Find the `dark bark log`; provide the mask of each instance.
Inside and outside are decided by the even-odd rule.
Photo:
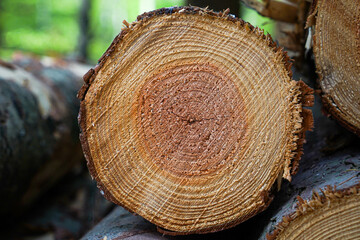
[[[161,234],[156,231],[156,227],[139,216],[135,216],[127,211],[121,207],[117,207],[106,217],[97,225],[90,231],[80,239],[85,240],[100,240],[104,238],[108,240],[123,239],[167,239],[161,236]]]
[[[60,240],[67,239],[80,239],[88,230],[92,228],[108,214],[112,210],[113,206],[110,202],[105,200],[98,190],[95,182],[91,180],[87,170],[84,165],[77,166],[68,173],[48,191],[37,202],[32,205],[28,212],[13,221],[7,221],[0,226],[1,239],[41,239],[41,236],[46,235],[50,237],[45,239],[56,239]]]
[[[15,65],[1,62],[0,67],[0,188],[0,197],[2,201],[0,211],[2,215],[10,211],[15,214],[33,202],[40,194],[46,190],[82,158],[81,150],[77,136],[78,132],[76,121],[79,105],[76,95],[81,80],[68,70],[52,67],[45,67],[38,63],[32,65],[25,62],[21,63],[24,67],[34,72],[37,76]]]

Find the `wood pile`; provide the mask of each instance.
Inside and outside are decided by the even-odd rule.
[[[82,239],[175,239],[174,235],[193,235],[179,238],[202,239],[204,234],[211,239],[245,236],[250,239],[360,239],[360,0],[281,0],[242,0],[261,14],[278,20],[276,41],[262,30],[236,17],[227,9],[219,12],[194,6],[164,8],[141,14],[133,24],[124,21],[122,30],[93,68],[77,63],[46,58],[41,61],[17,55],[11,63],[0,61],[0,189],[2,201],[0,215],[15,217],[24,213],[47,192],[68,173],[79,167],[85,155],[90,176],[95,180],[101,195],[118,206]],[[88,192],[94,192],[88,179],[82,175],[71,188],[63,187],[71,196],[65,196],[67,209],[77,211],[76,224],[64,230],[55,212],[52,217],[55,238],[67,236],[77,238],[95,223],[85,219],[92,215],[98,221],[109,209],[109,203],[86,203]],[[7,239],[18,238],[22,234],[4,235]],[[94,213],[84,214],[88,205]],[[89,201],[97,200],[98,195],[93,194]],[[290,56],[296,59],[296,69]],[[31,222],[30,226],[44,226]]]

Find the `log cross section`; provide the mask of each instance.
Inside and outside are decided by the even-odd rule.
[[[157,10],[140,15],[135,23],[126,25],[100,60],[98,65],[84,76],[85,84],[78,94],[81,101],[80,121],[82,146],[88,162],[89,170],[108,199],[142,216],[165,231],[185,234],[211,232],[231,227],[247,219],[266,208],[271,201],[271,191],[276,180],[283,177],[291,180],[291,172],[295,172],[301,154],[305,131],[312,127],[312,113],[302,107],[312,105],[312,91],[303,83],[292,80],[290,59],[263,31],[230,15],[228,11],[219,13],[195,7],[177,7]]]

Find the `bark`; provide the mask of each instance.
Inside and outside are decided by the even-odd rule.
[[[105,239],[109,240],[122,239],[167,239],[156,231],[156,227],[139,216],[135,216],[123,208],[121,207],[117,207],[106,217],[84,236],[80,240],[100,240]]]
[[[312,90],[305,83],[292,80],[291,64],[287,55],[267,36],[260,30],[231,15],[228,10],[219,13],[195,7],[176,7],[152,11],[139,16],[133,24],[124,22],[125,27],[115,39],[94,69],[90,69],[84,77],[85,82],[79,93],[81,104],[79,121],[82,132],[80,136],[90,172],[98,183],[106,198],[140,215],[161,227],[160,231],[169,234],[185,234],[214,232],[235,226],[264,210],[272,200],[272,193],[281,177],[291,180],[291,175],[295,174],[301,155],[306,131],[312,127],[312,112],[304,107],[311,106],[313,101]],[[193,44],[185,44],[190,38]]]
[[[18,213],[29,205],[68,171],[73,166],[82,159],[81,148],[77,137],[78,131],[76,119],[79,106],[76,95],[80,82],[79,78],[69,71],[64,69],[52,67],[45,67],[38,63],[32,65],[22,62],[23,68],[10,63],[1,62],[0,69],[0,179],[0,193],[2,201],[0,211],[2,215],[10,211],[14,214]],[[28,72],[24,68],[28,68]],[[32,70],[35,74],[31,74]]]

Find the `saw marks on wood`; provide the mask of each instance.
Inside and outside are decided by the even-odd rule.
[[[227,11],[218,13],[194,7],[184,7],[158,10],[141,15],[135,23],[128,24],[118,36],[95,68],[85,75],[85,84],[78,94],[81,101],[81,110],[79,119],[82,131],[81,137],[84,151],[91,173],[108,199],[140,215],[164,229],[179,233],[212,232],[231,227],[247,219],[266,208],[272,199],[270,192],[276,180],[282,176],[290,179],[291,161],[301,153],[305,129],[309,129],[311,114],[303,114],[303,106],[310,106],[312,102],[311,90],[291,79],[289,58],[273,42],[270,36],[265,36],[262,31],[238,19],[229,16]]]

